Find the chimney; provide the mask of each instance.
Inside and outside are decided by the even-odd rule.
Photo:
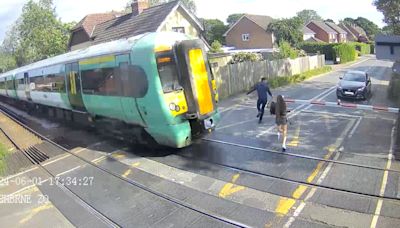
[[[133,16],[136,16],[142,13],[145,9],[149,8],[149,5],[148,0],[133,0],[132,5],[131,3],[132,12]]]

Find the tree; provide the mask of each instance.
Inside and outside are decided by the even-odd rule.
[[[376,6],[377,10],[383,13],[384,17],[384,22],[388,24],[391,28],[391,29],[394,34],[400,35],[400,0],[374,0],[373,4]]]
[[[307,24],[309,22],[313,20],[318,21],[323,21],[322,17],[318,15],[318,13],[314,10],[306,9],[299,12],[297,12],[297,18],[298,16],[301,20],[303,24]]]
[[[244,14],[236,13],[237,14],[232,14],[228,16],[227,21],[228,25],[231,26],[237,22]]]
[[[2,49],[5,55],[13,57],[17,65],[20,66],[67,52],[67,45],[69,40],[70,30],[74,24],[64,24],[57,18],[52,0],[42,0],[36,1],[30,0],[24,5],[22,14],[14,25],[7,33],[2,45]]]
[[[329,19],[325,19],[324,22],[336,23],[333,21],[335,20]]]
[[[272,32],[275,36],[278,44],[280,44],[280,42],[285,41],[289,42],[291,46],[296,47],[297,47],[300,42],[302,41],[303,37],[302,28],[303,24],[303,20],[297,17],[292,17],[294,18],[276,20],[269,24],[267,31]]]
[[[213,53],[218,53],[223,52],[221,43],[217,40],[216,40],[212,42],[210,52]]]
[[[220,42],[220,43],[224,43],[224,39],[223,34],[227,31],[227,27],[223,22],[218,19],[204,19],[205,35],[206,40],[210,43],[211,43],[216,40]]]

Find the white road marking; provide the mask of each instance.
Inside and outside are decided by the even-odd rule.
[[[72,155],[68,154],[66,155],[65,155],[61,157],[45,163],[41,166],[46,166],[56,162],[64,159],[71,156]]]
[[[24,191],[33,187],[37,187],[35,186],[37,185],[33,184],[31,185],[30,185],[18,190],[18,191],[8,194],[8,196],[11,196],[16,195],[22,192],[24,192]]]
[[[56,177],[66,174],[75,170],[81,167],[80,165],[76,167],[69,170],[63,172],[56,175]]]
[[[390,169],[393,157],[393,150],[395,139],[394,140],[395,136],[394,134],[395,132],[395,126],[396,122],[394,119],[391,135],[391,142],[388,157],[387,166],[386,164],[386,169]],[[381,213],[382,206],[383,204],[383,200],[381,199],[379,199],[376,207],[375,214],[371,222],[370,228],[376,228],[380,213]],[[384,176],[383,174],[382,182],[379,195],[382,197],[383,197],[386,189],[388,177],[388,171],[384,171]]]
[[[295,220],[295,218],[299,216],[303,209],[305,208],[306,204],[305,202],[310,200],[314,195],[316,193],[317,189],[316,187],[313,187],[301,203],[294,213],[289,219],[285,225],[286,228],[290,227]],[[332,168],[334,162],[330,162],[318,179],[316,183],[316,185],[321,185],[321,184],[328,174]],[[339,144],[344,139],[346,134],[350,131],[351,128],[354,124],[355,120],[352,120],[353,124],[348,124],[346,128],[341,134],[338,138],[336,144]],[[340,151],[344,150],[343,149],[343,145],[337,152],[332,160],[332,161],[336,161],[339,157],[340,155]],[[337,148],[340,145],[336,145]]]
[[[362,117],[360,117],[357,121],[356,123],[353,127],[348,137],[348,138],[352,138],[352,137],[356,130],[359,126],[362,120]]]
[[[0,180],[0,187],[2,183],[5,182],[9,181],[11,179],[19,176],[32,171],[38,169],[38,167],[34,167],[34,168],[29,169],[19,173],[9,176]]]
[[[294,109],[289,113],[287,118],[290,119],[296,116],[301,113],[302,110],[306,110],[313,106],[314,105],[311,105],[303,104]],[[311,100],[320,100],[325,98],[331,94],[329,93],[332,93],[336,87],[337,86],[334,86],[316,96],[315,97],[310,99]],[[272,133],[270,132],[277,126],[271,126],[266,130],[261,132],[257,135],[255,136],[258,138],[268,133]],[[306,107],[303,109],[301,108]],[[323,97],[320,97],[321,96]]]

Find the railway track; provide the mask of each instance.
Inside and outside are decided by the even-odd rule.
[[[2,114],[7,117],[16,124],[18,124],[29,134],[24,134],[22,138],[17,139],[15,137],[12,133],[8,132],[1,128],[1,130],[8,139],[18,150],[22,152],[29,161],[47,174],[59,188],[70,196],[78,203],[99,219],[105,224],[110,227],[120,227],[117,223],[113,221],[84,201],[80,196],[76,194],[69,188],[58,178],[48,170],[45,166],[40,164],[45,161],[50,157],[45,153],[55,148],[53,144],[47,145],[47,147],[39,146],[28,146],[27,147],[28,143],[37,142],[43,143],[40,136],[29,128],[24,125],[6,113],[4,109],[0,106],[0,118]],[[18,126],[16,130],[14,127],[14,131],[18,131]],[[50,146],[53,145],[53,147]]]
[[[356,167],[363,168],[371,169],[381,171],[387,171],[396,173],[400,173],[400,170],[389,169],[372,166],[370,166],[354,163],[335,160],[329,159],[320,158],[306,155],[303,155],[295,153],[286,152],[282,152],[275,150],[256,147],[229,142],[218,140],[204,138],[201,140],[214,143],[227,145],[248,149],[261,151],[274,154],[278,154],[284,156],[288,156],[300,158],[310,160],[321,161],[331,163],[344,165]],[[340,152],[342,154],[350,154],[352,153],[348,153]],[[371,156],[367,156],[365,157],[373,158],[375,158]],[[383,158],[378,158],[381,159]]]
[[[81,157],[65,148],[55,143],[46,137],[35,131],[17,119],[17,115],[9,114],[13,112],[1,105],[0,106],[0,115],[4,115],[9,118],[17,124],[22,127],[32,135],[32,139],[36,137],[52,146],[67,153],[72,156],[77,158],[85,163],[98,169],[110,175],[126,182],[133,186],[137,187],[141,189],[165,200],[203,215],[232,226],[241,227],[249,227],[246,225],[238,222],[208,211],[201,208],[171,197],[166,194],[159,192],[133,180],[123,177],[118,173],[102,167],[91,161]],[[33,147],[24,148],[11,136],[5,131],[3,131],[16,148],[24,152],[24,155],[34,164],[35,164],[53,178],[57,177],[40,164],[49,157],[43,152],[41,148]],[[111,219],[101,212],[97,210],[87,203],[59,180],[57,179],[60,185],[59,187],[65,191],[66,190],[76,198],[80,200],[86,207],[91,209],[94,214],[99,216],[105,223],[112,227],[121,227],[121,225]],[[117,161],[118,160],[109,155],[109,159]],[[26,142],[25,138],[24,142]]]
[[[203,159],[198,159],[198,161],[199,161],[207,163],[238,172],[243,173],[264,177],[270,178],[274,180],[277,180],[298,185],[302,185],[319,189],[323,189],[332,191],[340,193],[348,193],[353,195],[360,196],[371,197],[377,199],[384,199],[391,200],[400,201],[400,199],[395,197],[381,196],[377,194],[373,194],[363,193],[355,191],[327,186],[320,185],[303,181],[294,180],[289,178],[285,178],[256,171],[238,167],[217,162],[207,160]],[[190,160],[193,159],[189,156],[182,155],[178,155],[179,156]]]

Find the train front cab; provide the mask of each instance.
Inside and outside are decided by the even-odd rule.
[[[156,50],[156,60],[163,91],[164,100],[172,116],[184,120],[184,123],[174,125],[173,134],[182,135],[182,138],[176,137],[177,141],[175,147],[183,147],[191,144],[192,137],[202,135],[202,133],[210,131],[215,127],[220,118],[220,116],[217,110],[216,101],[217,96],[211,72],[208,63],[204,45],[201,40],[183,40],[168,48],[161,50]],[[183,139],[186,130],[190,131],[190,138]],[[185,129],[185,125],[190,129]]]

